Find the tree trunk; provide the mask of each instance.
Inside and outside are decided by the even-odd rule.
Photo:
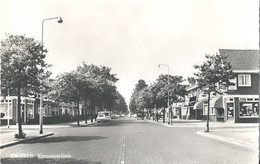
[[[80,115],[79,104],[79,100],[77,103],[77,114],[78,112],[77,120],[77,124],[79,127],[80,123]]]
[[[87,112],[86,99],[84,101],[85,116],[85,124],[87,124]]]
[[[92,105],[91,106],[91,110],[90,108],[91,112],[90,110],[91,114],[91,124],[93,121],[93,108],[96,106]]]
[[[21,112],[21,92],[20,94],[21,90],[20,86],[18,86],[18,138],[24,138],[22,131],[22,127]]]
[[[165,109],[164,107],[163,114],[163,123],[165,123]]]
[[[206,132],[209,132],[209,119],[210,105],[210,92],[208,92],[208,104],[207,117],[207,128]]]

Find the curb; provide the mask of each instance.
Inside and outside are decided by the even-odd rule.
[[[245,142],[237,140],[230,138],[220,136],[212,134],[208,133],[210,132],[206,132],[203,130],[199,130],[201,131],[197,131],[196,134],[206,137],[218,140],[225,142],[231,143],[233,144],[247,148],[254,149],[254,150],[258,150],[258,147],[255,145]]]
[[[0,147],[0,149],[2,149],[6,147],[8,147],[19,144],[20,143],[24,143],[25,142],[34,140],[42,138],[53,135],[55,134],[52,132],[49,133],[44,135],[43,135],[30,138],[17,140],[18,141],[14,141],[4,144],[3,143]]]
[[[172,125],[167,124],[165,123],[161,123],[156,121],[148,120],[144,119],[144,121],[148,122],[159,125],[167,127],[175,127]]]
[[[205,123],[203,122],[173,122],[173,125],[170,125],[166,123],[158,122],[150,120],[147,120],[145,119],[146,122],[150,122],[152,123],[161,125],[166,127],[183,128],[201,128],[206,126],[206,122],[205,125],[201,123]],[[226,126],[220,125],[212,125],[209,127],[216,129],[221,129],[238,128],[254,128],[260,126],[258,125],[245,125],[247,126],[236,124],[238,125],[224,125]],[[195,126],[191,126],[191,125],[195,125]],[[197,124],[199,126],[196,126]]]
[[[82,124],[81,124],[78,126],[76,122],[76,124],[70,124],[71,127],[85,127],[92,125],[95,125],[96,123],[95,121],[94,123]]]

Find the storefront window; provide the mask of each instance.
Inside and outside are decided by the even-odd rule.
[[[10,116],[8,117],[12,118],[12,106],[11,102],[10,102],[7,103],[1,103],[0,108],[1,117],[0,115],[1,119],[2,118]],[[9,107],[8,104],[8,103],[9,103]]]
[[[243,102],[241,103],[240,104],[240,116],[245,116],[250,117],[259,116],[259,110],[258,103],[256,102]]]

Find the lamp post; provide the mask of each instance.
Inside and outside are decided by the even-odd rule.
[[[40,130],[40,134],[43,134],[43,110],[42,112],[43,104],[43,94],[41,90],[40,93],[40,107],[39,118]],[[63,21],[61,17],[51,17],[53,18],[48,18],[43,20],[42,23],[42,33],[41,40],[42,50],[43,48],[43,40],[44,26],[44,22],[48,20],[58,19],[57,23],[58,21],[58,23],[62,23]],[[41,79],[40,84],[42,87],[42,81]],[[44,51],[40,52],[43,53],[43,52]]]
[[[9,87],[8,89],[8,99],[7,97],[8,103],[8,112],[7,110],[8,114],[8,118],[7,123],[8,123],[8,127],[9,129],[10,121],[10,101],[9,103],[10,99]]]
[[[169,99],[169,89],[167,90],[168,92],[168,100],[167,104],[168,110],[168,124],[170,124],[170,119],[171,115],[170,117],[171,113],[170,115],[170,110],[169,106],[170,108]],[[158,67],[165,66],[166,66],[168,71],[167,72],[167,82],[169,87],[169,65],[165,64],[159,64]]]

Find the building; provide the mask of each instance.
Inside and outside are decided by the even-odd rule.
[[[259,109],[258,105],[259,101],[259,71],[258,67],[259,55],[259,50],[242,50],[224,49],[220,49],[219,51],[221,55],[226,56],[228,61],[231,63],[235,77],[229,80],[236,85],[230,87],[225,90],[223,95],[217,95],[212,92],[210,103],[210,120],[217,121],[233,121],[238,123],[243,122],[259,122]],[[208,106],[207,101],[207,95],[204,95],[202,91],[197,84],[192,84],[187,88],[188,94],[187,99],[189,104],[188,108],[189,112],[189,117],[192,119],[207,119],[207,110]]]
[[[235,78],[231,80],[235,85],[228,88],[226,93],[223,96],[223,104],[224,112],[223,110],[224,121],[230,119],[236,122],[258,122],[259,120],[259,79],[259,50],[240,50],[220,49],[219,51],[221,55],[227,56],[227,60],[232,64],[233,71],[235,74]]]
[[[5,97],[1,96],[0,99],[1,102],[0,107],[0,111],[1,115],[0,120],[1,120],[1,124],[6,124],[6,123],[9,118],[10,124],[16,124],[18,121],[18,115],[17,110],[18,110],[17,96],[9,96]],[[35,109],[36,109],[35,104],[35,100],[34,98],[26,97],[21,96],[21,114],[22,122],[27,122],[28,119],[32,119],[35,118],[38,113]]]
[[[52,100],[45,98],[43,100],[43,116],[46,117],[51,117],[59,115],[68,115],[74,118],[77,114],[77,103],[61,102],[58,104]],[[14,124],[18,123],[18,109],[17,96],[0,96],[0,115],[1,113],[0,119],[0,123],[3,124],[7,124],[8,118],[10,123],[10,124]],[[29,97],[21,96],[21,113],[22,123],[26,123],[29,121],[27,120],[38,118],[39,114],[39,99]],[[83,115],[82,106],[80,103],[80,115]]]
[[[198,120],[203,119],[203,103],[202,99],[199,99],[199,98],[202,94],[203,96],[202,91],[196,83],[191,83],[186,89],[188,93],[188,94],[185,99],[186,100],[186,104],[188,104],[188,105],[185,112],[187,113],[185,118],[184,116],[183,118],[195,119]]]

